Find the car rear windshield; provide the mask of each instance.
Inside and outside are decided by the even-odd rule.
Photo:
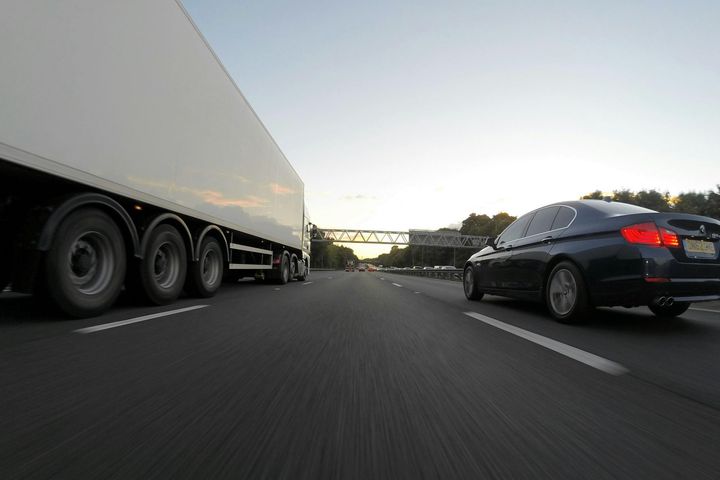
[[[643,213],[657,213],[656,211],[634,205],[627,204],[623,203],[613,202],[595,201],[597,202],[589,202],[585,204],[588,207],[600,212],[606,216],[616,216]]]

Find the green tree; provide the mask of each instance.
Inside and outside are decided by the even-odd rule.
[[[685,192],[680,194],[673,199],[673,210],[677,212],[702,215],[706,208],[709,200],[705,194],[697,192]]]
[[[702,211],[702,214],[716,219],[720,219],[720,185],[716,185],[716,191],[708,191],[707,198],[707,202],[705,207]]]
[[[625,189],[623,190],[617,190],[613,191],[612,201],[620,202],[637,205],[637,201],[634,192],[629,190]]]
[[[335,245],[331,242],[313,242],[311,248],[311,268],[327,268],[342,269],[348,261],[357,262],[358,259],[353,250],[344,246]]]
[[[663,193],[657,191],[653,189],[654,190],[643,190],[635,194],[635,204],[639,206],[661,212],[670,210],[669,199],[669,195],[667,192]]]
[[[472,213],[462,222],[460,233],[464,235],[491,236],[497,236],[510,224],[518,217],[509,215],[507,212],[500,212],[491,218],[485,214],[479,215]]]
[[[592,199],[603,200],[604,198],[603,194],[599,189],[581,197],[581,199]]]
[[[493,227],[493,232],[489,235],[496,236],[498,235],[513,222],[518,218],[505,212],[500,212],[492,217]]]
[[[479,215],[472,213],[461,223],[460,233],[464,235],[476,235],[480,236],[487,235],[492,235],[493,224],[491,218],[485,214]]]

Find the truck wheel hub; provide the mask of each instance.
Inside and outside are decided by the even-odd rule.
[[[71,254],[71,258],[70,262],[72,271],[76,276],[81,277],[88,275],[95,265],[97,261],[97,256],[94,248],[88,242],[80,240],[76,243]]]

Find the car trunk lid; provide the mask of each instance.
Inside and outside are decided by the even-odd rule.
[[[678,261],[685,263],[720,263],[720,222],[711,218],[696,215],[672,213],[658,213],[652,215],[652,219],[659,228],[669,230],[677,235],[679,242],[678,247],[669,249]]]

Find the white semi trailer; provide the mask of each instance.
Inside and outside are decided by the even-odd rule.
[[[157,305],[173,302],[183,290],[204,297],[214,295],[224,277],[261,276],[285,283],[294,278],[304,279],[309,273],[310,231],[304,208],[304,184],[177,0],[75,0],[70,3],[44,0],[2,0],[0,30],[0,292],[10,283],[14,291],[38,293],[50,299],[70,316],[95,316],[112,306],[123,288],[138,292]]]

